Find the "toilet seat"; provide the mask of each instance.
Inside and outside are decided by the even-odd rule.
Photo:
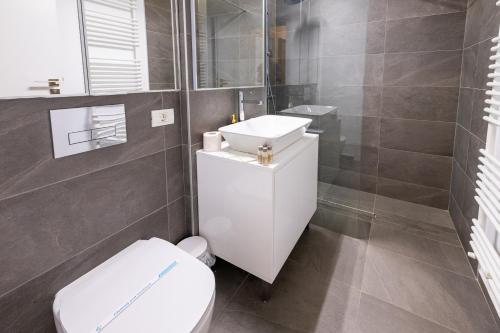
[[[61,290],[57,293],[53,308],[58,333],[81,333],[97,332],[98,325],[109,323],[102,331],[106,333],[151,332],[192,332],[206,315],[208,309],[212,306],[215,295],[215,281],[212,271],[198,260],[169,242],[156,238],[145,241],[138,241]],[[150,287],[136,298],[133,297],[175,261],[175,264]],[[113,313],[119,313],[111,321]],[[121,313],[118,309],[124,309]]]

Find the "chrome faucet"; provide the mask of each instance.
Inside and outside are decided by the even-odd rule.
[[[243,91],[239,91],[239,104],[238,121],[244,121],[245,119],[244,103],[245,104],[253,104],[261,106],[263,105],[263,101],[261,100],[252,100],[244,99],[244,95]]]

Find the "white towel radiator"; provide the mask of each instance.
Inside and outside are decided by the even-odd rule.
[[[485,149],[480,149],[479,168],[475,200],[479,203],[478,218],[472,220],[473,224],[470,244],[473,251],[468,254],[471,258],[478,259],[478,272],[496,309],[497,313],[500,313],[500,195],[500,78],[500,31],[498,36],[492,39],[494,45],[491,49],[494,54],[489,58],[494,62],[488,67],[492,70],[488,76],[491,80],[487,86],[491,88],[486,92],[487,96],[486,102],[488,106],[484,110],[487,114],[483,119],[488,122],[488,128]],[[500,0],[496,4],[500,7]]]
[[[86,46],[89,87],[91,94],[96,95],[148,90],[149,86],[144,6],[144,0],[83,0],[83,21]]]

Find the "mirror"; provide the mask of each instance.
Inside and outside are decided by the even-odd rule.
[[[264,34],[265,34],[264,0],[192,0],[191,6],[192,16],[192,31],[196,32],[193,37],[193,79],[195,89],[205,89],[239,87],[256,87],[263,86],[265,74],[265,60],[264,56],[265,44]]]
[[[18,1],[0,1],[0,42],[2,46],[2,52],[0,56],[0,70],[2,77],[0,84],[0,98],[51,96],[100,95],[145,91],[178,89],[178,49],[177,4],[176,0],[16,0]]]

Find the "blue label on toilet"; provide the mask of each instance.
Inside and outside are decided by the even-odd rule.
[[[163,277],[171,271],[178,263],[178,261],[174,261],[163,269],[156,277],[152,279],[139,291],[134,295],[131,299],[121,306],[109,316],[99,325],[91,332],[102,332],[109,324],[126,310],[130,306],[145,293],[156,283]]]

